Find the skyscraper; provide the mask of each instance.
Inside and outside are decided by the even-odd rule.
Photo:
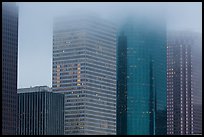
[[[116,34],[116,29],[112,24],[105,20],[96,17],[84,16],[67,16],[61,17],[55,19],[53,37],[53,72],[52,87],[54,92],[65,93],[65,134],[116,134]]]
[[[127,19],[125,24],[119,29],[118,37],[117,58],[117,134],[122,135],[152,135],[159,134],[163,135],[166,134],[166,55],[166,45],[165,47],[166,39],[166,30],[164,20],[159,20],[162,22],[155,22],[148,18],[143,18],[137,17],[135,18]]]
[[[167,128],[168,134],[180,135],[187,134],[202,134],[202,75],[202,52],[201,35],[196,33],[190,32],[186,32],[172,32],[168,34],[167,51],[167,110]]]
[[[18,118],[17,135],[63,135],[64,133],[64,95],[59,93],[53,93],[49,87],[45,86],[37,86],[35,87],[18,89]]]
[[[16,132],[16,128],[17,102],[17,68],[18,38],[18,9],[17,5],[14,4],[16,3],[8,2],[3,2],[2,5],[2,134],[5,135],[14,135]]]

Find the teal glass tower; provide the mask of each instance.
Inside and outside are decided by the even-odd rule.
[[[165,135],[167,128],[166,124],[167,119],[166,94],[166,30],[165,21],[159,22],[146,20],[138,21],[141,19],[129,19],[120,29],[118,36],[117,59],[117,135]]]

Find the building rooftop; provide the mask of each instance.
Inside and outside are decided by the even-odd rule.
[[[51,88],[50,88],[47,86],[34,86],[36,87],[25,88],[21,88],[17,90],[17,93],[24,93],[37,92],[43,92],[41,91],[51,92],[52,91]]]

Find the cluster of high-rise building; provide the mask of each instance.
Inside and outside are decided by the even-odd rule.
[[[201,35],[193,32],[184,32],[178,31],[167,33],[165,20],[153,21],[141,17],[135,18],[128,18],[120,27],[109,21],[96,16],[69,16],[59,17],[54,20],[53,33],[53,51],[52,74],[52,88],[45,86],[38,86],[34,87],[17,89],[17,62],[18,40],[18,7],[12,3],[3,3],[2,10],[2,85],[2,134],[33,135],[88,135],[92,134],[129,135],[163,135],[168,134],[173,135],[196,134],[202,134],[202,47],[202,40]]]

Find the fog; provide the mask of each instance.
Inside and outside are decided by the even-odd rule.
[[[101,2],[59,2],[61,3],[53,2],[28,2],[30,3],[22,2],[17,2],[19,9],[19,30],[18,65],[18,88],[29,87],[31,86],[44,85],[51,87],[52,77],[52,36],[53,18],[63,15],[73,16],[77,14],[89,14],[97,16],[108,20],[113,23],[117,26],[124,22],[127,17],[144,16],[152,17],[156,20],[160,17],[166,17],[167,29],[168,31],[179,30],[185,30],[197,32],[202,33],[202,2],[184,2],[180,3],[178,2],[172,3],[166,2],[162,3],[158,2],[144,2],[146,3],[138,2],[107,2],[109,3]]]

